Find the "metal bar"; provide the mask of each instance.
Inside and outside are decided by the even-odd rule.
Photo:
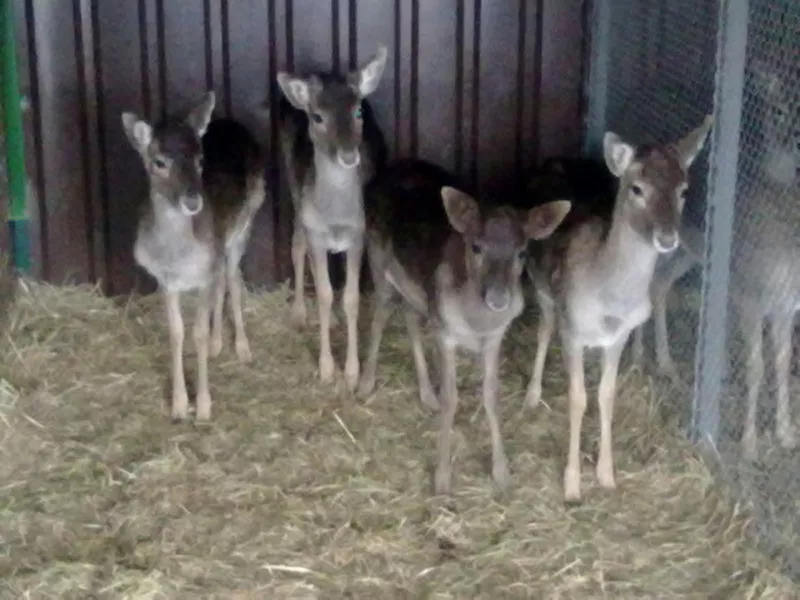
[[[30,269],[30,248],[26,199],[27,193],[27,179],[25,162],[24,135],[16,58],[15,37],[15,23],[12,11],[12,0],[0,0],[0,30],[2,34],[0,41],[0,61],[2,72],[2,113],[3,127],[6,138],[6,159],[10,201],[8,218],[10,230],[14,265],[17,270],[27,273]]]
[[[712,132],[708,179],[709,200],[706,212],[706,249],[703,274],[699,345],[695,367],[695,386],[693,402],[692,436],[695,441],[716,447],[720,424],[720,401],[727,362],[727,317],[730,265],[737,180],[737,171],[745,73],[746,47],[748,23],[748,0],[725,0],[720,3],[715,91],[715,124]]]
[[[595,0],[593,4],[591,21],[593,25],[591,29],[591,46],[587,96],[589,97],[586,121],[586,135],[584,141],[584,155],[602,157],[602,142],[606,127],[607,119],[610,26],[611,18],[611,0]]]

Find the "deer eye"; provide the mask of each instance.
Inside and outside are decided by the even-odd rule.
[[[643,191],[641,187],[637,185],[632,185],[630,189],[634,196],[640,197],[643,195]]]
[[[518,259],[523,262],[527,259],[528,255],[527,251],[528,250],[524,249],[518,252]]]
[[[312,118],[314,122],[319,124],[323,122],[323,116],[318,113],[312,113]]]
[[[161,158],[157,157],[153,159],[153,163],[157,169],[166,169],[167,165],[165,161]]]
[[[481,249],[479,245],[477,244],[472,244],[471,249],[473,253],[473,254],[477,255],[481,253]]]
[[[356,108],[355,109],[353,113],[353,114],[356,119],[362,119],[363,117],[363,110],[361,106],[360,106]]]

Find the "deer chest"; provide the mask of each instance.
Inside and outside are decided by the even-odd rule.
[[[626,293],[622,290],[602,290],[593,295],[577,296],[569,306],[567,314],[567,324],[570,331],[575,337],[577,342],[587,347],[608,347],[627,337],[634,328],[640,325],[649,318],[652,308],[649,293],[640,294]]]
[[[166,232],[145,231],[140,233],[134,246],[134,257],[137,263],[159,282],[166,289],[174,291],[189,291],[211,284],[213,276],[214,252],[212,245],[202,244],[192,236],[167,235]]]
[[[439,298],[437,316],[443,334],[451,339],[459,346],[471,352],[480,352],[488,338],[495,338],[502,335],[514,319],[521,313],[523,306],[523,300],[521,294],[516,294],[507,310],[496,312],[489,309],[477,298],[463,298],[459,295],[453,296],[444,295]]]

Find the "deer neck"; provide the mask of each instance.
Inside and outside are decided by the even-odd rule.
[[[605,241],[597,255],[597,272],[601,274],[604,281],[611,285],[627,287],[639,285],[648,288],[652,277],[659,254],[651,242],[645,239],[633,226],[624,211],[624,207],[619,206],[615,209],[612,223]]]
[[[358,167],[348,169],[341,166],[335,159],[331,159],[328,155],[315,148],[314,155],[315,189],[314,200],[316,205],[321,208],[332,206],[340,206],[352,204],[358,204],[361,200],[361,182],[360,171]]]
[[[185,215],[182,211],[165,197],[158,193],[151,193],[151,206],[153,217],[153,223],[154,229],[165,233],[180,234],[184,234],[193,230],[193,217]]]

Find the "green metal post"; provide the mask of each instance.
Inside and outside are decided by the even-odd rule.
[[[14,266],[20,272],[27,273],[30,269],[30,246],[26,200],[27,194],[27,175],[25,163],[24,137],[17,68],[12,0],[0,0],[0,30],[2,37],[0,41],[0,67],[2,74],[2,123],[6,138],[6,160],[10,201],[8,220],[11,234],[12,249]]]

